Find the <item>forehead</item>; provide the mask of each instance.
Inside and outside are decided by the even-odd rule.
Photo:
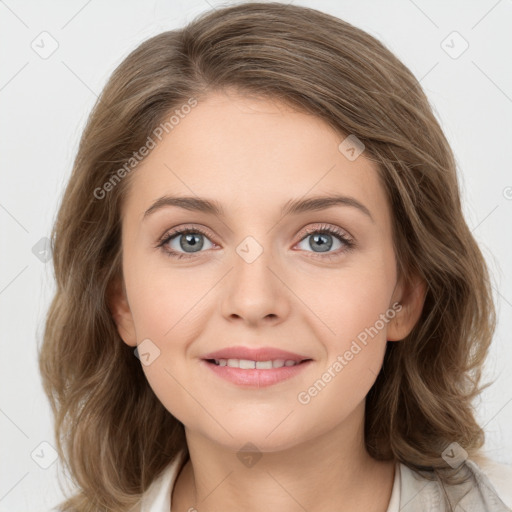
[[[377,212],[388,209],[385,193],[379,179],[376,164],[365,157],[364,152],[354,160],[349,160],[338,147],[346,136],[338,132],[318,117],[294,110],[290,107],[274,100],[242,96],[233,93],[219,92],[211,94],[180,118],[179,122],[162,139],[134,172],[125,203],[125,210],[141,218],[153,201],[166,194],[207,197],[226,205],[233,205],[237,209],[255,207],[262,215],[266,210],[274,214],[289,200],[312,195],[337,194],[354,197],[367,205]]]

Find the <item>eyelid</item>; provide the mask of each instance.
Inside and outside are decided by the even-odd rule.
[[[181,232],[188,230],[200,233],[209,238],[213,237],[210,231],[200,225],[192,224],[186,224],[166,230],[162,236],[159,239],[155,247],[159,247],[165,243],[174,236],[179,235],[184,233]]]
[[[322,232],[326,232],[330,234],[334,234],[343,238],[351,242],[356,242],[353,236],[349,234],[349,232],[342,228],[329,224],[322,223],[318,223],[315,225],[306,227],[304,234],[300,240],[301,241],[307,236],[314,233]]]

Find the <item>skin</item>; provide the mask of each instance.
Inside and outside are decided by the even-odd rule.
[[[344,511],[386,512],[394,479],[394,462],[377,462],[367,453],[364,443],[365,398],[381,368],[387,341],[401,341],[411,330],[421,314],[426,287],[419,281],[408,287],[398,280],[392,238],[392,213],[374,163],[363,154],[351,162],[337,148],[344,137],[321,120],[270,100],[245,97],[231,91],[210,93],[157,146],[136,170],[122,210],[123,283],[117,285],[108,300],[121,337],[131,348],[148,338],[160,349],[160,356],[142,369],[156,395],[169,412],[184,424],[191,459],[181,469],[172,496],[172,512],[186,511],[193,507],[200,511],[278,510],[318,512],[332,509],[335,502]],[[296,377],[268,387],[246,389],[221,379],[200,362],[205,353],[235,345],[275,347],[308,356],[314,361]],[[375,323],[397,301],[403,308],[307,405],[299,403],[297,395],[312,386],[362,331]],[[325,210],[281,217],[280,209],[288,200],[335,193],[354,197],[368,208],[373,219],[352,206],[333,206]],[[220,201],[226,212],[225,218],[170,206],[142,218],[154,201],[165,194],[197,196]],[[155,245],[169,230],[191,224],[207,230],[208,236],[196,235],[204,244],[200,252],[181,247],[179,235],[167,247],[192,256],[187,259],[172,258]],[[326,235],[333,245],[328,253],[321,252],[304,229],[323,225],[338,227],[357,243],[350,251],[333,235]],[[255,238],[264,251],[250,264],[235,251],[247,236]],[[241,447],[250,441],[263,456],[249,468],[236,457]],[[324,254],[339,254],[329,260]]]

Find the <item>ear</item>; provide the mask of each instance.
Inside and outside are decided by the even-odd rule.
[[[392,300],[392,304],[397,302],[401,305],[401,309],[397,312],[394,318],[389,322],[387,330],[387,341],[399,341],[404,339],[412,330],[421,316],[425,299],[427,287],[425,281],[418,276],[414,276],[407,284],[400,283]]]
[[[136,347],[136,334],[133,319],[126,295],[126,291],[122,279],[116,278],[110,285],[107,292],[107,303],[117,328],[119,335],[127,345]]]

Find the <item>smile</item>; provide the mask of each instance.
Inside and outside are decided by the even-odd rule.
[[[220,366],[228,366],[233,368],[250,369],[261,369],[265,370],[275,368],[280,368],[284,366],[294,366],[301,363],[293,360],[286,360],[280,359],[264,361],[257,361],[245,359],[213,359],[214,363]]]
[[[239,386],[257,388],[270,386],[292,378],[298,375],[308,367],[313,361],[309,359],[298,362],[291,360],[282,360],[282,359],[263,361],[259,361],[240,359],[205,359],[201,361],[204,364],[219,377]]]

